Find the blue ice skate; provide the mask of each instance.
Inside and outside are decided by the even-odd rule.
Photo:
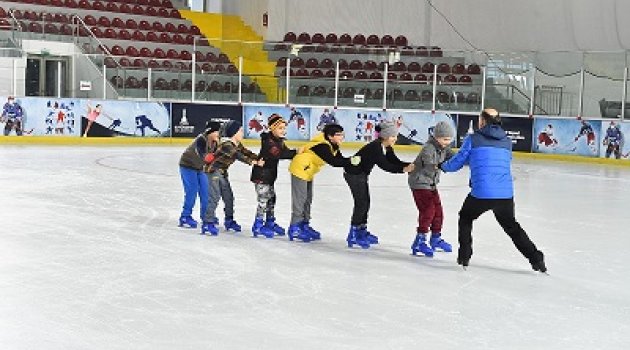
[[[224,224],[226,231],[228,231],[232,230],[236,232],[241,232],[242,228],[241,227],[233,218],[234,217],[226,217],[224,223]]]
[[[304,242],[310,242],[311,238],[310,234],[307,232],[301,229],[299,224],[291,224],[288,229],[288,230],[287,234],[290,241],[293,241],[294,239],[298,239]]]
[[[441,233],[436,233],[438,234],[432,234],[429,243],[433,251],[437,251],[438,248],[445,252],[452,252],[452,246],[441,238]]]
[[[194,220],[191,216],[181,216],[179,219],[179,224],[178,226],[180,227],[197,228],[198,222]]]
[[[311,240],[320,240],[321,238],[321,232],[317,231],[311,227],[308,221],[303,221],[300,225],[301,230],[305,232],[309,235]]]
[[[218,227],[217,227],[215,222],[203,222],[201,230],[201,234],[203,235],[207,235],[207,234],[215,236],[218,235],[219,231]]]
[[[276,223],[276,221],[275,217],[267,217],[266,219],[265,226],[270,229],[276,234],[280,236],[284,236],[285,234],[285,229],[280,226]]]
[[[274,236],[274,231],[267,227],[263,221],[263,217],[256,217],[252,227],[252,232],[254,237],[258,237],[258,235],[262,235],[266,237],[267,238],[273,238]]]
[[[355,245],[359,245],[362,249],[367,249],[371,246],[367,238],[367,231],[361,230],[358,226],[351,226],[346,240],[348,247],[352,248],[354,244]]]
[[[378,236],[374,235],[369,231],[367,229],[367,225],[362,225],[361,224],[360,229],[366,232],[366,237],[369,244],[377,244],[379,243],[378,238]]]
[[[413,255],[417,255],[418,251],[427,257],[433,257],[434,252],[432,248],[426,243],[426,234],[420,233],[418,233],[411,247]]]

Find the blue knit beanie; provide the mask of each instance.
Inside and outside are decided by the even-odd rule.
[[[237,121],[229,121],[225,124],[224,131],[224,136],[227,137],[231,138],[232,137],[238,132],[242,125]]]

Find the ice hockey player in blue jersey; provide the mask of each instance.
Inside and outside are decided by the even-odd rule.
[[[5,136],[8,136],[12,130],[15,130],[17,136],[22,136],[23,132],[23,110],[21,106],[16,102],[14,96],[9,96],[6,103],[3,107],[2,114],[0,119],[5,122],[4,133]]]
[[[606,131],[606,135],[603,141],[603,145],[607,146],[606,151],[606,158],[608,158],[614,153],[616,159],[621,159],[621,149],[623,142],[623,135],[618,125],[616,125],[614,121],[611,121],[609,126]]]

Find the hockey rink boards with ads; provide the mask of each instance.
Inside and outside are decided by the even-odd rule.
[[[627,137],[630,137],[630,122],[621,122],[618,120],[604,120],[601,124],[601,129],[600,157],[626,160],[630,159],[630,145],[627,141]]]
[[[533,152],[542,153],[572,155],[579,155],[589,157],[599,157],[599,151],[601,127],[602,122],[598,120],[557,119],[538,116],[535,118],[532,145]]]
[[[80,117],[82,122],[82,134],[88,137],[113,137],[120,136],[143,137],[170,137],[170,105],[158,102],[143,102],[100,100],[79,100],[77,109],[77,113]]]
[[[254,106],[244,106],[243,116],[245,137],[251,139],[255,139],[259,138],[261,133],[268,131],[267,121],[270,116],[275,113],[281,116],[287,123],[287,129],[286,140],[306,140],[310,139],[310,123],[311,109],[304,107],[297,107],[293,106],[289,107],[254,105]]]
[[[171,109],[172,137],[193,138],[204,131],[206,123],[211,120],[223,123],[232,120],[242,122],[242,106],[228,105],[195,104],[189,103],[171,103]]]

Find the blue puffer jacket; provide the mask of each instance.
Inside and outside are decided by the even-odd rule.
[[[465,164],[469,165],[471,173],[470,177],[471,195],[479,199],[507,199],[513,197],[513,182],[511,173],[512,143],[502,128],[497,125],[488,125],[466,137],[459,152],[453,157],[441,165],[441,169],[446,172],[453,172],[462,168]]]

